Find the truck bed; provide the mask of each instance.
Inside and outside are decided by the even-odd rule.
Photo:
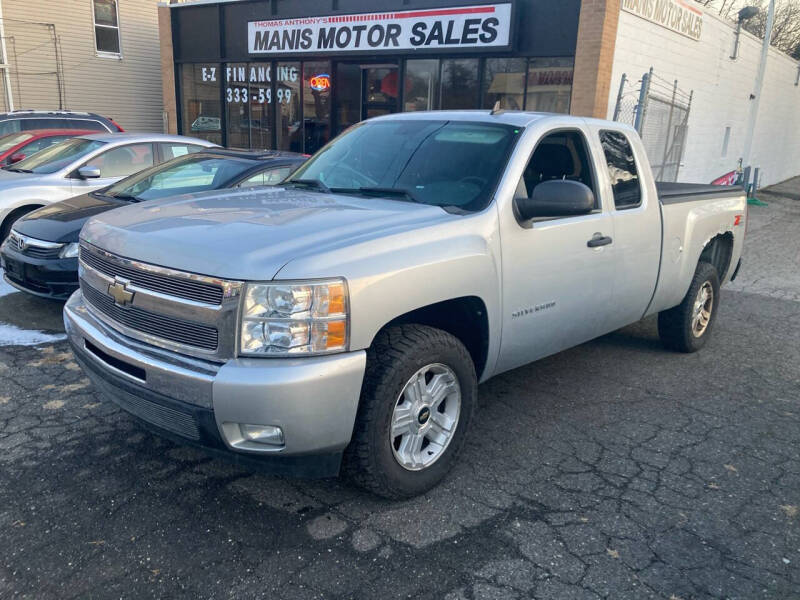
[[[716,199],[721,196],[732,195],[739,195],[744,194],[744,188],[741,186],[722,186],[703,184],[683,183],[661,182],[656,182],[656,187],[659,198],[662,204],[674,204],[684,202],[689,202],[708,199]]]

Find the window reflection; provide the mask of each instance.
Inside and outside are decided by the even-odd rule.
[[[216,144],[222,144],[220,89],[223,79],[220,73],[220,64],[183,64],[181,68],[181,84],[182,134],[205,139]]]
[[[311,61],[303,63],[303,113],[305,152],[311,154],[317,151],[330,139],[331,95],[331,88],[333,84],[331,76],[331,61]]]
[[[227,133],[227,146],[233,148],[250,149],[250,90],[248,84],[248,69],[246,63],[232,63],[225,66],[225,94]]]
[[[570,107],[574,62],[573,58],[532,58],[529,62],[528,73],[527,96],[526,110],[543,112],[564,113],[569,113]]]
[[[446,59],[442,61],[441,78],[441,108],[445,110],[450,109],[475,109],[478,101],[478,59]]]
[[[485,59],[482,96],[481,108],[492,109],[498,101],[501,109],[514,110],[522,110],[524,106],[525,80],[527,60],[523,58],[501,58],[497,59]]]
[[[423,59],[421,60],[410,60],[406,61],[405,80],[405,86],[403,104],[403,110],[408,112],[434,110],[438,108],[439,72],[439,59]]]
[[[301,83],[300,78],[301,67],[300,62],[276,62],[275,104],[277,111],[277,149],[298,152],[303,152],[300,88]]]

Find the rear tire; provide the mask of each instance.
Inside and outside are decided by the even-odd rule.
[[[716,269],[711,263],[699,262],[688,291],[681,304],[671,309],[659,313],[658,324],[659,335],[663,345],[667,348],[678,352],[693,353],[704,347],[708,340],[715,321],[720,299],[720,280]]]
[[[408,498],[424,493],[440,482],[452,468],[463,446],[477,403],[477,377],[470,354],[461,342],[449,333],[431,327],[418,325],[400,325],[390,327],[381,332],[367,352],[367,367],[353,437],[345,453],[343,468],[344,474],[359,486],[378,495],[392,499]]]

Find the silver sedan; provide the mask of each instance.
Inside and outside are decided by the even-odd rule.
[[[181,136],[157,134],[137,134],[117,133],[87,135],[70,139],[54,145],[4,169],[0,169],[0,243],[9,235],[13,222],[34,209],[108,186],[123,178],[159,163],[215,145],[204,140]]]

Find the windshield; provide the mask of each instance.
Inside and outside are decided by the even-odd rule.
[[[181,194],[217,189],[223,186],[254,165],[256,161],[232,157],[207,156],[200,154],[195,154],[178,158],[161,165],[126,178],[107,189],[103,195],[139,200],[147,200]]]
[[[501,124],[458,121],[420,120],[399,120],[368,121],[355,126],[327,145],[292,176],[289,181],[316,182],[316,188],[345,193],[356,193],[405,199],[431,205],[457,208],[467,211],[479,211],[486,207],[503,172],[510,152],[523,129]]]
[[[19,133],[15,134],[11,134],[4,136],[0,138],[0,153],[5,152],[15,146],[33,137],[33,134],[23,133]]]
[[[81,138],[73,138],[53,145],[46,149],[36,153],[30,157],[12,165],[9,170],[46,174],[53,173],[69,165],[73,162],[103,146],[105,142],[97,141]]]

